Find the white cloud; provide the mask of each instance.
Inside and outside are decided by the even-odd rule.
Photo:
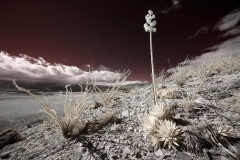
[[[96,70],[103,70],[110,71],[110,68],[103,65],[99,65]]]
[[[234,36],[239,35],[240,33],[240,26],[238,27],[227,31],[227,32],[220,36],[221,37]]]
[[[221,43],[212,47],[214,49],[221,50],[227,52],[238,52],[240,49],[240,24],[239,26],[240,18],[240,8],[239,8],[232,11],[226,15],[215,25],[215,29],[220,31],[224,33],[218,37],[225,37],[232,36],[232,38],[228,39]]]
[[[238,9],[236,9],[231,12],[222,18],[220,22],[216,25],[216,28],[221,31],[225,31],[231,29],[237,25],[240,21],[240,8]]]
[[[202,27],[196,31],[194,35],[188,37],[188,39],[196,38],[200,36],[201,35],[209,33],[210,29],[210,27],[206,26],[204,26]]]
[[[0,79],[7,79],[11,80],[14,79],[29,82],[41,82],[65,84],[75,84],[89,80],[89,77],[97,81],[112,81],[114,76],[115,78],[119,74],[105,70],[99,70],[87,72],[82,70],[75,66],[68,66],[61,64],[53,64],[46,62],[42,57],[36,58],[38,59],[22,54],[18,56],[13,56],[5,52],[1,51],[0,54]]]

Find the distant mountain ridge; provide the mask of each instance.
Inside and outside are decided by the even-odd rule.
[[[29,83],[21,81],[17,81],[17,83],[18,85],[27,89],[29,89],[33,92],[54,92],[65,91],[65,86],[61,85],[57,85],[54,83],[42,83],[38,82],[34,83]],[[141,87],[146,86],[150,84],[149,82],[133,81],[126,81],[119,90],[122,91],[127,92],[136,87]],[[0,91],[3,92],[18,92],[17,90],[12,83],[12,81],[8,80],[0,80]],[[103,91],[107,90],[109,87],[113,87],[111,86],[116,84],[112,83],[109,83],[99,82],[101,83],[96,83],[97,87]],[[70,86],[73,92],[79,92],[81,91],[81,87],[77,84],[70,85]],[[86,84],[82,84],[83,86],[83,90],[86,86]],[[91,87],[92,87],[92,84],[87,84]]]

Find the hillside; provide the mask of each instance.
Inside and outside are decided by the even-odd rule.
[[[3,159],[34,159],[38,160],[53,159],[81,159],[85,160],[100,159],[140,159],[144,160],[163,159],[170,160],[175,159],[180,160],[200,160],[204,159],[213,160],[240,159],[240,53],[231,53],[223,54],[219,53],[209,53],[192,59],[188,59],[181,63],[177,66],[159,74],[157,81],[158,100],[159,106],[153,106],[153,99],[151,86],[140,86],[133,89],[128,93],[122,93],[112,98],[114,105],[109,106],[105,105],[92,108],[87,108],[81,116],[79,125],[83,128],[76,130],[72,129],[71,134],[76,135],[66,140],[62,135],[57,125],[52,121],[46,120],[30,125],[20,130],[21,126],[17,130],[22,140],[5,146],[1,142],[0,157]],[[13,132],[15,136],[15,140],[17,134]],[[4,141],[0,138],[0,142]]]

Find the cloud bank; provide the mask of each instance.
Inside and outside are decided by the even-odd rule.
[[[10,80],[14,79],[30,83],[51,83],[63,85],[70,84],[77,84],[92,79],[102,82],[107,82],[112,81],[119,75],[116,73],[105,69],[108,69],[103,67],[98,68],[103,70],[85,71],[75,66],[68,66],[61,64],[55,64],[57,63],[52,64],[47,62],[41,57],[35,58],[22,54],[18,56],[13,56],[5,52],[1,51],[0,54],[0,80]]]
[[[221,19],[215,26],[215,30],[217,30],[224,33],[219,37],[227,37],[231,36],[231,38],[213,47],[214,49],[223,50],[229,52],[229,51],[234,52],[239,52],[240,48],[240,8],[236,8],[238,9],[235,9],[223,17]]]
[[[200,28],[196,31],[194,35],[188,37],[188,39],[191,39],[200,37],[202,35],[208,35],[206,34],[211,33],[216,32],[221,35],[215,38],[220,38],[225,37],[225,40],[222,42],[209,48],[210,49],[219,51],[220,50],[227,53],[230,52],[234,52],[239,53],[240,47],[240,8],[237,8],[232,11],[224,16],[225,17],[220,18],[219,22],[216,23],[213,27],[211,26],[204,26]]]

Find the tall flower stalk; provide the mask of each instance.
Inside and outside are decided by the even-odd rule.
[[[154,20],[155,18],[155,16],[151,10],[149,10],[147,15],[145,16],[146,22],[144,25],[144,28],[146,32],[149,32],[150,36],[150,47],[151,63],[152,75],[153,91],[154,101],[155,105],[157,105],[157,101],[156,88],[155,78],[154,65],[153,57],[152,40],[152,32],[156,32],[156,27],[155,29],[156,21]]]

